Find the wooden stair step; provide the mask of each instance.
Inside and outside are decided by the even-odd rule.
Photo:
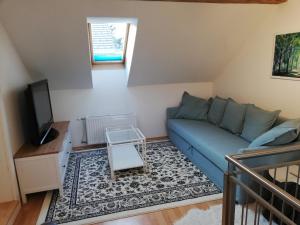
[[[13,224],[17,214],[20,208],[20,204],[19,201],[12,201],[8,202],[0,203],[0,225],[11,225]]]

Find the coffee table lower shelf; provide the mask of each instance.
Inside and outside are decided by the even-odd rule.
[[[123,145],[119,145],[111,146],[111,161],[110,166],[112,167],[111,169],[112,171],[116,171],[141,167],[145,166],[144,165],[144,161],[143,161],[134,144],[125,144]]]

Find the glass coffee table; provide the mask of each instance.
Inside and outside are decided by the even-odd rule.
[[[115,180],[115,171],[118,171],[128,169],[143,167],[145,173],[148,169],[146,159],[146,138],[138,128],[132,127],[128,127],[124,128],[106,128],[106,137],[109,163],[111,172],[111,176],[112,180]]]

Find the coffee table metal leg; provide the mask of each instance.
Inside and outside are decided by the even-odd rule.
[[[108,146],[108,158],[111,174],[111,179],[114,180],[115,180],[115,176],[113,168],[112,153],[111,154],[112,148],[111,146]]]
[[[149,171],[149,169],[146,157],[147,157],[146,152],[146,144],[145,140],[142,144],[142,151],[144,164],[144,168],[145,168],[147,174]]]
[[[111,178],[114,182],[116,180],[114,171],[111,169]]]

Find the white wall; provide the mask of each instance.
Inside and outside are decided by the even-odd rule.
[[[49,78],[51,89],[69,89],[92,88],[87,29],[86,21],[88,17],[114,17],[137,18],[139,22],[137,31],[135,49],[133,56],[131,70],[128,82],[129,86],[190,82],[200,82],[211,81],[221,70],[226,63],[233,57],[252,30],[277,5],[184,3],[178,2],[106,0],[3,0],[0,5],[0,16],[27,67],[34,73]]]
[[[135,47],[136,36],[137,32],[137,23],[133,24],[134,23],[130,24],[128,33],[127,46],[125,59],[125,63],[126,79],[127,80],[126,84],[128,84],[128,80],[130,75],[131,68],[133,55]]]
[[[0,202],[3,202],[8,201],[14,198],[14,194],[11,187],[13,182],[11,178],[12,177],[11,164],[12,166],[11,156],[10,152],[6,150],[8,150],[8,146],[4,135],[3,120],[3,104],[1,104],[0,107],[0,183],[1,187],[0,196]]]
[[[24,142],[23,121],[22,114],[24,117],[24,96],[23,92],[26,85],[31,79],[10,40],[4,28],[0,22],[0,102],[0,133],[1,137],[0,142],[0,185],[1,189],[0,194],[0,202],[9,200],[18,199],[18,192],[13,161],[12,156]]]
[[[300,32],[300,15],[299,11],[300,7],[300,0],[289,0],[288,3],[281,5],[270,13],[268,17],[260,23],[256,30],[249,36],[247,41],[241,50],[223,71],[215,82],[214,92],[219,95],[232,97],[242,102],[248,102],[255,103],[259,106],[269,109],[282,109],[282,116],[291,117],[300,117],[300,103],[299,99],[300,93],[300,82],[298,81],[271,79],[273,60],[274,42],[275,34],[295,32]]]
[[[54,117],[56,121],[65,120],[72,120],[73,145],[80,145],[82,134],[81,122],[76,120],[77,118],[87,116],[126,113],[136,112],[137,113],[139,126],[147,137],[166,136],[165,123],[166,108],[172,106],[177,106],[181,100],[181,96],[184,90],[188,90],[191,94],[207,98],[212,95],[212,83],[189,83],[132,87],[126,87],[126,74],[123,68],[113,70],[107,69],[101,69],[93,71],[93,80],[95,88],[88,90],[60,90],[52,91],[51,95],[53,106]]]

